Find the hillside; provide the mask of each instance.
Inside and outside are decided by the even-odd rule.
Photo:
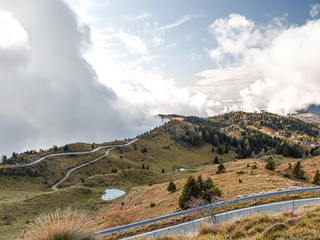
[[[316,122],[320,123],[320,113],[318,112],[306,112],[308,113],[305,113],[295,114],[291,116],[294,117],[306,122]]]
[[[32,161],[48,153],[61,152],[88,151],[100,146],[112,145],[117,143],[90,144],[76,143],[41,151],[30,151],[14,155],[6,160],[0,169],[0,210],[4,217],[0,221],[1,239],[23,238],[23,232],[40,213],[52,211],[57,207],[70,207],[83,210],[94,220],[89,223],[95,231],[118,225],[113,221],[107,219],[106,212],[137,212],[127,221],[136,221],[178,211],[178,199],[188,175],[210,177],[223,191],[222,199],[228,199],[257,193],[304,186],[310,186],[315,169],[320,169],[317,144],[319,133],[317,126],[299,120],[266,113],[260,114],[250,114],[238,112],[210,118],[187,117],[175,115],[167,116],[171,121],[149,132],[140,135],[138,140],[129,146],[113,149],[109,155],[94,163],[74,171],[66,181],[60,186],[61,190],[54,191],[50,188],[64,176],[69,169],[92,160],[104,154],[106,149],[80,155],[71,154],[49,158],[31,166],[11,169],[5,166],[12,164],[21,164]],[[288,174],[288,163],[294,164],[297,160],[301,160],[306,173],[306,180],[296,185],[297,180]],[[106,188],[116,188],[126,191],[125,196],[109,201],[102,201],[101,197]],[[264,167],[270,155],[276,163],[276,171],[268,171]],[[166,189],[170,180],[177,184],[177,191],[171,194]],[[216,174],[219,163],[224,163],[226,170],[225,174]],[[156,205],[154,209],[149,206],[152,202]],[[289,155],[284,157],[285,148]],[[185,171],[175,171],[179,169],[185,169]]]

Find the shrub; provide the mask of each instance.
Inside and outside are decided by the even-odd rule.
[[[30,225],[30,231],[27,239],[32,240],[79,240],[92,240],[96,239],[92,233],[85,231],[84,227],[87,219],[83,213],[79,213],[72,210],[69,208],[64,210],[59,209],[52,213],[47,214],[43,215],[36,219],[35,223]]]
[[[312,183],[318,185],[320,185],[320,174],[318,169],[317,168],[315,175],[314,175]]]
[[[252,168],[252,170],[254,170],[258,169],[257,165],[253,165]]]
[[[209,176],[204,182],[202,179],[201,174],[196,180],[193,176],[189,176],[186,183],[183,188],[182,192],[179,198],[179,204],[180,208],[185,209],[191,206],[188,203],[193,199],[198,199],[206,201],[208,203],[212,202],[216,197],[216,196],[220,197],[222,193],[219,187],[215,186],[211,178]]]
[[[244,182],[240,179],[238,179],[238,182],[240,183]]]
[[[203,222],[200,226],[198,233],[198,237],[199,236],[210,234],[217,234],[218,230],[216,225],[211,224],[207,222]]]
[[[275,170],[275,167],[276,165],[273,159],[271,158],[273,157],[269,157],[267,163],[265,167],[267,170]]]
[[[151,208],[155,207],[157,205],[153,202],[151,202],[150,205]]]
[[[225,168],[223,164],[224,163],[220,163],[216,172],[218,174],[225,173]]]
[[[303,180],[305,179],[304,175],[304,171],[301,164],[301,161],[297,161],[294,165],[292,169],[292,176],[295,178]]]
[[[172,193],[176,191],[176,185],[172,182],[174,181],[170,181],[169,186],[168,184],[167,190]]]

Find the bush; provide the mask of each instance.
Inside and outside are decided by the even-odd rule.
[[[167,190],[172,193],[176,191],[176,186],[171,180],[167,188]]]
[[[244,182],[240,179],[237,181],[240,183]]]
[[[267,170],[275,170],[275,167],[276,165],[273,159],[271,158],[273,157],[269,157],[267,163],[265,167]]]
[[[297,161],[294,165],[292,169],[292,175],[293,177],[298,179],[305,180],[304,173],[304,171],[301,164],[301,161]]]
[[[96,239],[92,233],[85,231],[84,226],[86,225],[87,219],[83,213],[79,213],[72,210],[69,208],[64,210],[59,209],[52,213],[46,214],[39,217],[34,223],[30,225],[30,231],[27,239],[34,240],[92,240]]]
[[[225,173],[225,168],[223,164],[224,163],[220,163],[216,172],[218,174]]]
[[[314,175],[312,183],[318,185],[320,185],[320,174],[318,169],[317,168],[315,175]]]
[[[254,170],[258,169],[257,165],[253,165],[252,168],[252,170]]]
[[[155,207],[157,205],[153,202],[151,202],[150,205],[151,208]]]
[[[181,209],[185,209],[191,206],[188,203],[194,199],[198,199],[206,201],[207,203],[211,203],[216,197],[220,197],[222,193],[219,187],[215,186],[211,178],[209,176],[204,182],[202,179],[201,174],[196,180],[193,176],[189,176],[186,183],[183,188],[182,192],[179,198],[179,205]]]

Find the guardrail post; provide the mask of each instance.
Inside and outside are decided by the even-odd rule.
[[[256,202],[256,198],[254,198],[255,204]],[[255,193],[254,196],[256,195]]]
[[[289,197],[289,193],[287,193],[287,197]],[[288,188],[287,189],[288,191]]]

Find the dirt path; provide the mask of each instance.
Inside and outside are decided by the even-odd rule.
[[[116,145],[108,146],[112,148],[108,149],[104,155],[97,158],[91,161],[80,165],[69,170],[65,176],[57,183],[51,188],[54,190],[58,190],[58,186],[68,179],[71,173],[76,170],[88,165],[97,161],[107,156],[111,150],[112,150],[118,147],[122,147],[127,146],[131,144],[136,141],[138,140],[136,139],[126,144],[120,145]]]

